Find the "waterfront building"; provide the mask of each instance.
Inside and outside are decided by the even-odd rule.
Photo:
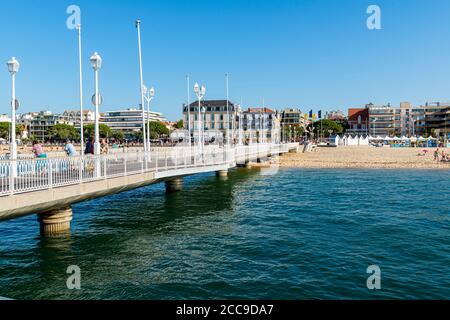
[[[365,108],[350,108],[348,111],[348,122],[349,128],[346,133],[357,134],[368,134],[372,136],[392,136],[407,137],[425,135],[426,124],[425,113],[425,106],[415,107],[409,102],[402,102],[398,108],[391,106],[390,104],[377,106],[371,103],[366,105]]]
[[[80,118],[81,111],[79,110],[67,110],[62,114],[66,119],[67,121],[73,123],[78,127],[80,126]],[[95,119],[95,111],[89,110],[83,110],[83,120],[84,124],[87,124],[94,123]]]
[[[348,128],[346,131],[346,133],[354,135],[369,135],[369,108],[348,108]]]
[[[411,103],[407,102],[400,103],[401,125],[401,136],[405,136],[409,137],[414,136],[426,136],[425,127],[425,108],[421,106],[417,107],[413,107]]]
[[[4,122],[10,123],[11,121],[11,117],[9,115],[5,114],[1,114],[0,117],[0,124],[1,122],[6,123]]]
[[[228,100],[228,113],[227,111],[227,100],[202,100],[201,102],[202,120],[205,131],[212,130],[219,130],[225,137],[227,126],[231,130],[238,127],[238,123],[236,116],[238,113],[238,105]],[[199,102],[196,101],[190,104],[190,129],[195,131],[198,130],[199,120]],[[189,122],[186,104],[183,107],[183,122],[186,130]],[[227,113],[229,117],[227,119]]]
[[[450,103],[446,102],[428,102],[422,107],[424,118],[424,130],[426,135],[431,135],[438,138],[444,138],[448,139],[450,131]]]
[[[71,122],[67,121],[67,119],[62,115],[53,114],[51,111],[42,111],[33,115],[32,119],[23,120],[23,123],[27,124],[30,136],[32,136],[41,141],[46,141],[46,135],[48,130],[52,127],[57,124],[62,124],[75,125]]]
[[[341,123],[345,122],[346,118],[347,119],[343,111],[338,110],[335,110],[327,112],[325,119],[326,117],[326,119]]]
[[[284,134],[283,140],[290,137],[292,133],[290,131],[293,127],[297,128],[301,128],[305,131],[310,122],[302,111],[298,108],[286,108],[281,111],[281,125],[283,136]]]
[[[274,111],[269,108],[263,107],[265,108],[248,108],[248,110],[244,111],[242,116],[244,140],[248,143],[253,143],[260,142],[266,143],[270,142],[277,143],[281,141],[281,127],[282,115],[276,111]]]
[[[372,103],[370,103],[366,105],[369,113],[369,129],[370,135],[375,136],[390,136],[401,135],[402,128],[401,127],[401,109],[393,107],[389,104],[385,105],[375,105]]]
[[[105,112],[100,115],[100,123],[106,124],[113,130],[121,131],[125,134],[132,134],[141,130],[142,130],[142,109],[129,108],[129,109],[118,110],[114,111],[109,111]],[[143,112],[145,117],[149,116],[150,122],[166,122],[166,120],[161,113],[152,111],[148,115],[147,110]]]

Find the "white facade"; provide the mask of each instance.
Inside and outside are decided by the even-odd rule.
[[[142,110],[138,109],[130,108],[128,109],[112,111],[108,111],[102,114],[100,118],[100,122],[109,126],[112,130],[116,130],[124,132],[134,132],[142,130],[143,121],[142,118]],[[167,122],[160,112],[153,112],[147,113],[147,111],[144,111],[144,115],[147,120],[148,118],[150,122]]]

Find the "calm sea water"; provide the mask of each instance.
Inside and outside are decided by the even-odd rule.
[[[389,299],[450,298],[450,171],[281,170],[276,176],[263,176],[257,171],[235,170],[225,182],[210,174],[186,179],[184,192],[166,195],[162,184],[74,206],[74,221],[71,235],[53,239],[41,238],[35,216],[0,224],[0,295],[17,299],[324,299]],[[376,264],[382,269],[382,290],[370,292],[366,286],[366,267]],[[82,275],[80,291],[71,291],[66,288],[66,268],[71,265],[79,265]]]

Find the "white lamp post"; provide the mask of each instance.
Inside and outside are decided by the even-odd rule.
[[[198,83],[195,83],[194,87],[194,91],[198,99],[198,146],[199,150],[203,151],[203,146],[204,140],[203,142],[202,127],[202,122],[201,117],[202,119],[201,101],[204,97],[206,94],[206,88],[207,87],[203,86],[200,87]]]
[[[95,131],[94,154],[99,156],[100,152],[100,146],[99,123],[99,106],[101,102],[100,100],[98,82],[98,75],[100,68],[101,70],[102,63],[102,59],[100,55],[96,52],[91,56],[90,61],[91,65],[94,70],[95,76],[95,94],[94,98],[95,110]]]
[[[155,94],[155,90],[152,86],[149,91],[148,88],[144,86],[144,97],[147,102],[147,119],[146,123],[147,127],[147,142],[146,140],[147,146],[147,150],[150,150],[151,143],[150,138],[150,103],[154,98]]]
[[[190,107],[190,77],[189,74],[186,78],[187,82],[187,122],[188,140],[189,138],[188,146],[191,147],[191,126]]]
[[[238,107],[239,121],[239,144],[241,147],[243,143],[242,138],[242,107],[240,106]]]
[[[10,61],[7,62],[7,66],[10,73],[12,77],[12,89],[11,93],[12,97],[11,104],[11,119],[10,142],[10,160],[17,160],[17,154],[16,131],[16,104],[15,83],[15,79],[16,73],[19,71],[20,65],[14,56]]]

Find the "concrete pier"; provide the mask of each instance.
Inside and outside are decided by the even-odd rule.
[[[62,208],[38,214],[38,220],[40,224],[40,230],[42,235],[55,235],[69,231],[70,231],[70,226],[73,216],[72,208],[69,206]]]
[[[228,170],[221,170],[216,172],[216,177],[220,178],[224,178],[228,177]]]
[[[183,180],[182,178],[178,178],[176,179],[170,180],[165,182],[166,187],[166,191],[167,193],[171,193],[178,192],[183,190]]]

